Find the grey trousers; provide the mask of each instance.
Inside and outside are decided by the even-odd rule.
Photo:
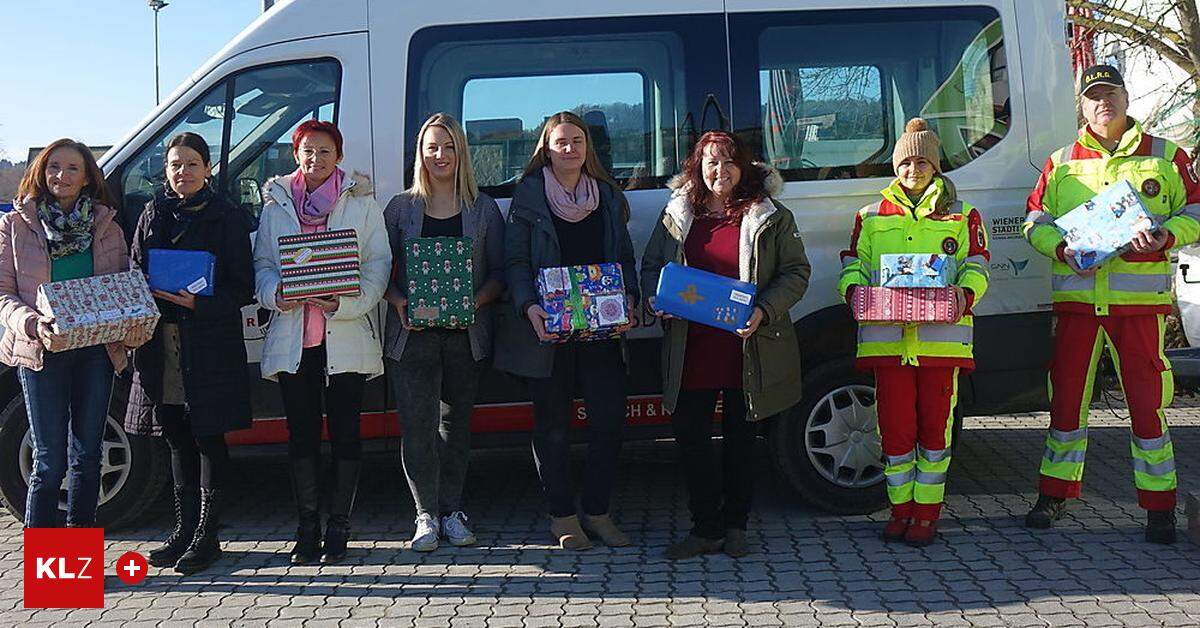
[[[471,431],[470,421],[481,374],[480,363],[474,361],[467,332],[431,329],[410,332],[400,360],[389,365],[388,376],[397,401],[402,433],[401,455],[404,470],[418,513],[439,517],[461,510],[461,500],[469,456]]]

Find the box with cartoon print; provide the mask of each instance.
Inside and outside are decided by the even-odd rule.
[[[475,303],[472,279],[473,269],[471,237],[421,237],[405,240],[405,271],[407,282],[409,323],[416,328],[464,328],[474,323]]]
[[[536,279],[542,307],[550,316],[545,322],[546,331],[558,342],[599,340],[616,337],[629,322],[621,265],[615,262],[589,265],[540,269]]]

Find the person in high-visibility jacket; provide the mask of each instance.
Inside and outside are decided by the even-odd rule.
[[[886,540],[903,540],[915,546],[932,543],[943,503],[945,480],[950,463],[953,416],[957,398],[957,382],[960,371],[974,369],[972,307],[985,294],[989,282],[987,236],[980,212],[957,198],[955,187],[940,169],[940,141],[923,119],[911,119],[893,151],[893,165],[898,177],[882,193],[882,199],[857,211],[849,249],[841,253],[843,266],[838,289],[848,303],[855,288],[879,284],[880,255],[900,253],[944,254],[955,258],[958,268],[954,286],[961,304],[957,322],[933,324],[858,324],[857,367],[875,373],[879,427],[886,464],[887,493],[893,509],[882,534]]]
[[[1200,187],[1184,151],[1171,142],[1145,133],[1138,122],[1127,116],[1128,96],[1121,76],[1114,66],[1092,66],[1080,76],[1080,110],[1087,123],[1074,143],[1051,154],[1027,203],[1024,236],[1039,253],[1052,259],[1053,308],[1056,318],[1054,354],[1049,373],[1051,424],[1040,466],[1039,498],[1025,519],[1027,527],[1048,528],[1065,513],[1065,499],[1079,497],[1087,444],[1087,419],[1096,365],[1106,345],[1120,376],[1131,418],[1134,477],[1140,506],[1147,510],[1146,539],[1155,543],[1175,542],[1176,473],[1172,446],[1163,410],[1173,399],[1173,380],[1164,350],[1164,316],[1171,312],[1173,271],[1167,255],[1172,248],[1196,242],[1200,230]],[[1156,228],[1138,233],[1128,251],[1095,267],[1081,269],[1053,221],[1122,179],[1131,183],[1156,221]]]

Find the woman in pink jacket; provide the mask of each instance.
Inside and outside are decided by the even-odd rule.
[[[103,175],[86,144],[62,138],[45,148],[33,161],[20,184],[13,211],[0,218],[0,322],[5,327],[0,345],[0,362],[17,368],[28,416],[33,445],[33,461],[24,519],[26,527],[55,527],[58,522],[58,504],[61,483],[69,471],[66,526],[87,527],[94,526],[100,486],[101,448],[114,372],[126,366],[126,348],[142,344],[148,339],[135,334],[118,343],[51,353],[43,349],[51,320],[36,309],[36,296],[40,284],[128,270],[128,249],[112,208]]]

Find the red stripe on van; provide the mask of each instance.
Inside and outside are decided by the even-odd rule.
[[[531,432],[533,427],[533,411],[531,402],[519,403],[484,405],[476,406],[472,419],[472,433]],[[230,433],[225,437],[229,445],[252,445],[281,444],[287,442],[288,434],[285,417],[255,418],[251,428]],[[645,425],[664,424],[669,421],[669,415],[663,411],[661,395],[631,397],[627,399],[627,425]],[[363,439],[393,438],[401,435],[397,411],[362,413],[360,432]],[[577,427],[586,425],[586,412],[580,399],[574,402],[574,417],[571,423]],[[323,440],[328,438],[328,431],[323,427]]]

